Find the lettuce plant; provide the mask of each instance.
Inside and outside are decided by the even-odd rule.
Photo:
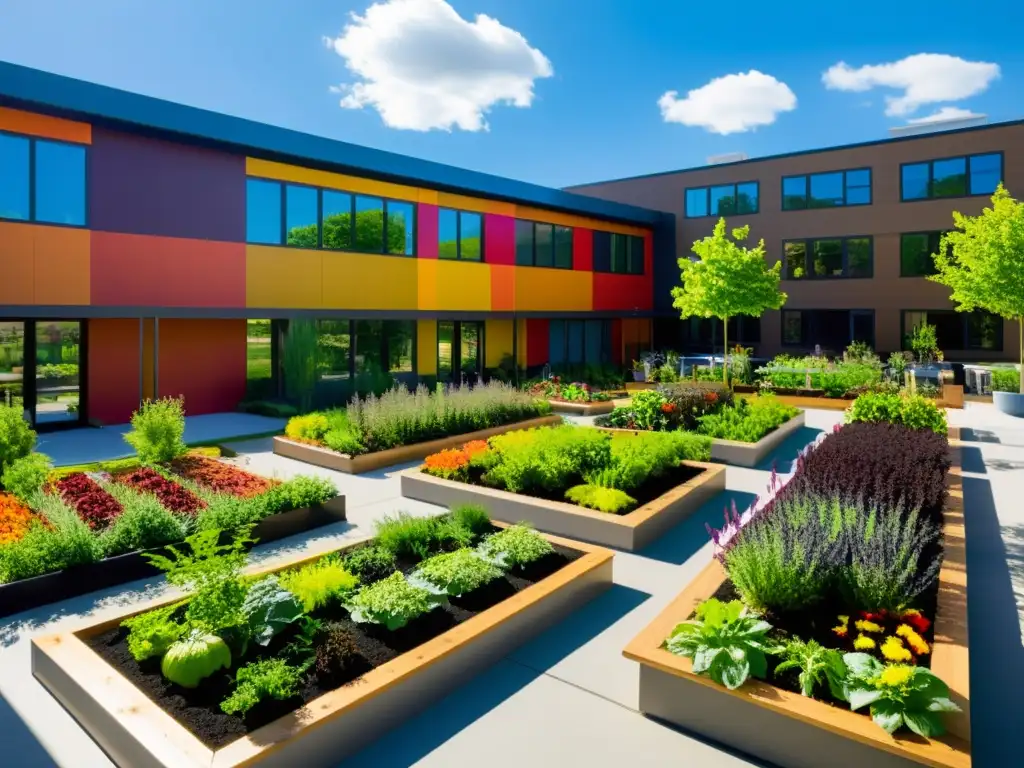
[[[293,593],[282,587],[276,576],[268,576],[253,584],[248,590],[241,608],[247,623],[247,636],[262,646],[266,646],[277,633],[303,615],[303,604]]]
[[[794,639],[787,643],[782,651],[783,659],[775,668],[775,674],[789,670],[799,670],[798,679],[803,697],[812,697],[815,687],[826,681],[835,698],[843,699],[843,683],[847,675],[847,669],[841,653],[834,649],[826,648],[813,640],[805,642],[799,639]]]
[[[285,700],[297,695],[305,672],[303,668],[290,665],[280,657],[267,660],[252,662],[239,669],[236,676],[237,687],[221,704],[221,710],[230,715],[243,715],[264,699]]]
[[[184,688],[196,688],[202,680],[208,677],[218,670],[230,668],[232,661],[231,653],[224,641],[217,636],[194,631],[189,636],[171,645],[163,657],[161,664],[161,672],[167,680]]]
[[[451,597],[457,597],[475,590],[502,576],[503,572],[498,566],[471,550],[463,549],[455,552],[440,554],[423,561],[409,579],[413,585],[442,590]]]
[[[664,643],[670,653],[692,659],[694,673],[708,676],[717,683],[731,690],[739,688],[751,675],[763,679],[767,674],[766,652],[776,652],[775,648],[768,642],[767,634],[773,626],[751,612],[737,599],[726,604],[712,597],[697,606],[696,619],[678,624]]]
[[[161,656],[186,633],[186,627],[172,618],[184,604],[179,602],[131,617],[122,622],[122,626],[130,630],[127,641],[129,651],[135,660],[140,662],[146,659]]]
[[[300,600],[305,611],[310,612],[326,605],[332,600],[355,588],[359,581],[357,577],[350,573],[334,558],[328,557],[281,575],[280,580],[283,587],[293,594]]]
[[[386,578],[363,588],[345,602],[345,606],[354,622],[380,624],[390,631],[394,631],[405,626],[411,621],[432,610],[445,601],[443,592],[430,590],[421,586],[410,584],[401,572],[395,572]]]
[[[521,523],[510,527],[485,539],[478,550],[484,557],[505,568],[520,567],[527,565],[555,552],[550,542],[527,525]]]

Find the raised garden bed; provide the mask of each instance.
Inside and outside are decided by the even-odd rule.
[[[617,405],[613,400],[585,402],[578,402],[553,399],[549,399],[548,402],[551,406],[552,410],[557,413],[565,413],[583,416],[596,416],[611,413]]]
[[[368,744],[611,585],[612,552],[548,536],[556,551],[522,572],[509,572],[497,582],[427,613],[401,629],[389,631],[378,625],[355,624],[341,608],[333,618],[354,632],[361,662],[339,687],[323,686],[316,675],[309,677],[297,695],[280,702],[269,701],[251,710],[248,718],[223,714],[216,704],[228,685],[214,674],[211,691],[202,686],[192,692],[169,684],[152,668],[136,662],[127,651],[121,622],[140,610],[76,631],[32,640],[32,673],[68,710],[118,766],[136,768],[163,766],[332,766]],[[296,559],[279,567],[250,570],[254,574],[279,572],[319,558]],[[149,611],[171,602],[164,600],[142,607]],[[274,654],[273,643],[264,653]]]
[[[343,454],[326,448],[296,441],[280,436],[274,438],[274,453],[282,456],[318,466],[350,474],[359,474],[419,459],[442,450],[455,447],[474,440],[484,440],[490,437],[512,431],[561,423],[563,417],[556,415],[549,415],[478,431],[366,454],[354,455]]]

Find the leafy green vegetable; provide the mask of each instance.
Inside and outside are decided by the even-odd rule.
[[[337,496],[338,492],[336,485],[331,481],[323,477],[299,475],[291,478],[271,488],[263,494],[268,514],[318,506]]]
[[[502,576],[504,572],[491,562],[484,559],[472,550],[464,549],[454,552],[437,555],[422,562],[410,578],[410,583],[420,586],[421,579],[434,588],[444,590],[448,596],[457,597],[473,591]]]
[[[636,506],[637,500],[619,489],[587,484],[572,487],[565,494],[567,500],[581,506],[610,514],[623,514]]]
[[[846,666],[840,652],[834,649],[828,649],[813,640],[805,642],[795,638],[787,644],[782,652],[784,659],[775,668],[775,674],[792,669],[800,670],[799,679],[802,695],[811,697],[816,686],[826,681],[835,697],[842,699],[843,694],[843,682],[847,673]]]
[[[297,695],[305,672],[303,668],[290,665],[282,659],[275,658],[250,663],[239,669],[236,676],[236,689],[221,704],[221,710],[230,715],[244,715],[263,699],[285,700]]]
[[[179,602],[131,617],[122,622],[122,626],[129,630],[127,642],[130,653],[137,662],[149,658],[161,656],[185,634],[186,628],[182,623],[173,620],[172,616],[182,608],[184,602]]]
[[[232,661],[230,650],[222,639],[214,635],[195,631],[187,637],[171,645],[165,654],[161,663],[161,672],[166,679],[185,688],[196,688],[202,680],[208,677],[218,670],[230,668]]]
[[[281,575],[280,580],[282,586],[298,598],[306,612],[311,612],[328,604],[332,599],[341,597],[345,593],[355,588],[359,582],[358,578],[346,570],[336,559],[324,557],[315,562]]]
[[[342,557],[342,562],[344,567],[359,578],[362,583],[367,584],[381,580],[394,571],[396,567],[395,559],[391,552],[381,547],[374,545],[367,545],[351,551]]]
[[[242,611],[246,618],[248,626],[248,636],[262,646],[266,646],[274,636],[289,624],[297,620],[303,613],[302,603],[293,593],[283,588],[275,576],[268,576],[251,585],[245,597],[242,607]]]
[[[479,547],[479,551],[485,558],[493,560],[499,565],[505,568],[520,567],[527,565],[556,552],[550,542],[526,524],[520,523],[497,533],[485,539]]]
[[[383,580],[362,588],[352,597],[345,604],[353,621],[364,623],[373,623],[382,625],[392,632],[399,629],[413,620],[435,608],[444,601],[444,596],[420,586],[415,586],[409,583],[401,572],[395,572]]]

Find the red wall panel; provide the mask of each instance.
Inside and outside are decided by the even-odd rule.
[[[228,243],[214,241],[102,232],[94,231],[91,235],[91,297],[93,305],[117,306],[188,307],[246,307],[246,247],[244,243]]]
[[[164,319],[159,322],[158,343],[159,354],[158,385],[158,396],[184,396],[187,415],[196,415],[234,410],[246,393],[247,328],[245,319]]]
[[[491,264],[515,265],[515,221],[513,217],[494,214],[485,214],[484,237],[485,261]]]
[[[593,268],[593,231],[589,229],[579,228],[575,228],[573,234],[573,269],[579,271],[591,271]]]
[[[419,203],[417,211],[417,257],[438,259],[438,229],[439,225],[438,206],[430,204]]]
[[[139,320],[135,319],[93,319],[87,321],[88,347],[88,357],[86,417],[91,421],[106,425],[127,423],[140,402],[139,378],[140,368]]]
[[[612,363],[616,365],[623,365],[623,346],[622,342],[623,332],[623,324],[621,319],[613,319],[611,325]]]
[[[638,276],[596,272],[593,275],[593,311],[625,310],[629,311],[650,310],[653,304],[653,285],[650,275]]]
[[[545,365],[549,359],[549,321],[545,319],[537,319],[529,318],[527,322],[527,366]]]

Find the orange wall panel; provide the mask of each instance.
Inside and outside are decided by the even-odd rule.
[[[184,396],[186,413],[192,415],[233,411],[245,395],[247,354],[246,323],[244,319],[165,319],[159,321],[157,342],[159,358],[158,377],[158,396]]]
[[[490,269],[491,289],[491,311],[515,311],[515,301],[516,271],[514,266],[491,265]]]
[[[34,264],[34,295],[36,304],[55,305],[86,305],[90,304],[91,242],[91,233],[83,229],[52,227],[37,227],[35,233]]]
[[[29,305],[34,303],[34,226],[0,222],[0,289],[0,305]]]
[[[92,139],[91,125],[24,111],[0,107],[0,130],[77,143],[90,144]]]
[[[594,273],[552,268],[516,267],[515,284],[515,298],[516,310],[541,312],[548,311],[591,311],[593,303],[593,279]]]
[[[87,395],[86,414],[90,422],[105,425],[127,423],[140,402],[139,379],[140,366],[139,353],[139,321],[135,319],[93,319],[87,321],[88,347]]]

